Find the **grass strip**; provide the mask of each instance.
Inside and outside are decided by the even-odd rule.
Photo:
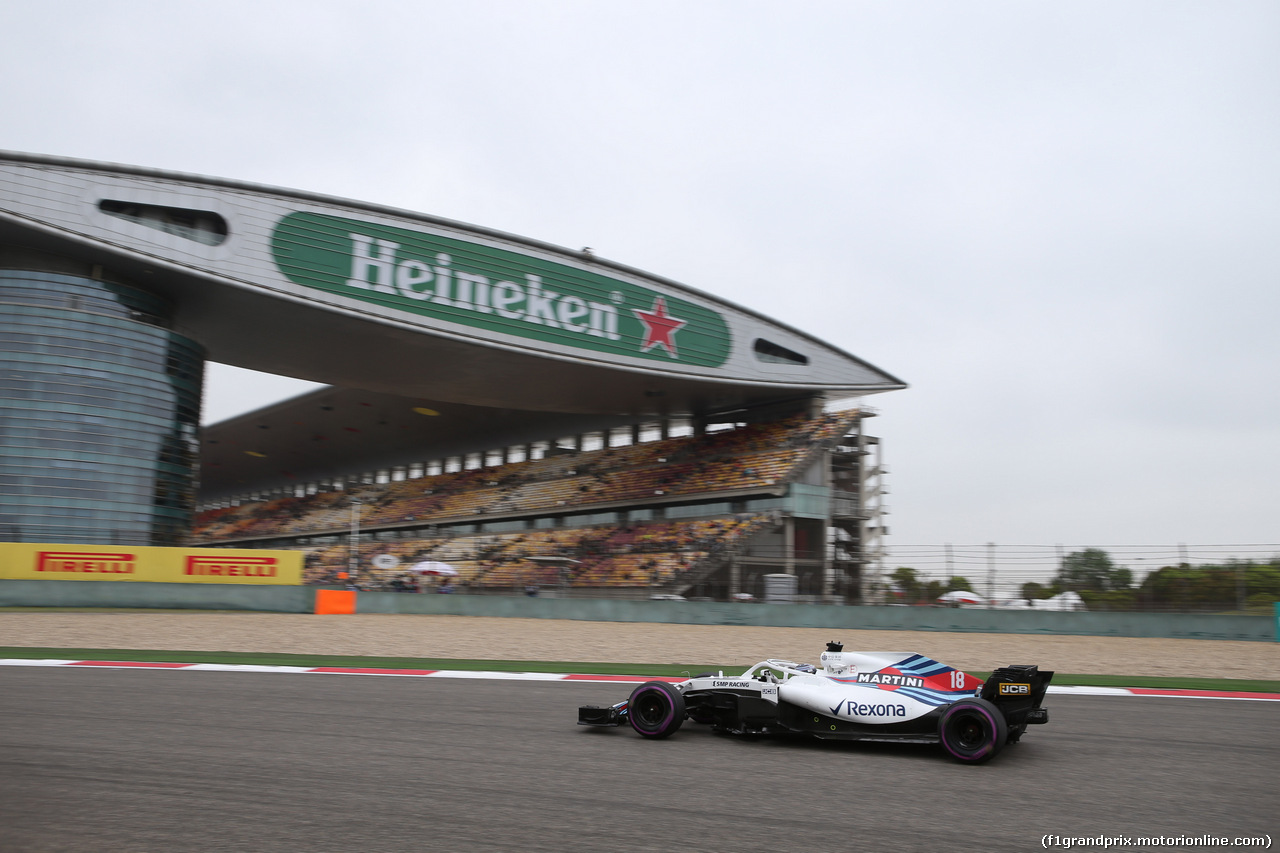
[[[739,672],[746,667],[726,667],[709,665],[570,662],[358,656],[210,651],[177,651],[0,647],[0,658],[199,663],[310,667],[355,667],[359,668],[523,672],[578,673],[614,675],[686,676],[723,669],[727,672]]]
[[[0,647],[0,658],[202,663],[310,667],[353,667],[357,668],[524,672],[580,673],[588,674],[687,677],[705,672],[739,673],[747,668],[743,665],[699,664],[661,664],[428,658],[383,657],[236,652]],[[1147,676],[1127,676],[1056,673],[1052,684],[1063,686],[1126,687],[1280,693],[1280,680]],[[986,679],[988,672],[970,672],[974,676]]]

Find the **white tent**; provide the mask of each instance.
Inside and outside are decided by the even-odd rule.
[[[943,604],[968,605],[981,604],[985,602],[985,599],[973,592],[968,590],[954,590],[938,597],[937,601]]]
[[[459,574],[457,570],[448,564],[437,561],[423,561],[413,565],[409,570],[413,574],[432,576],[455,577]]]
[[[1047,599],[1010,599],[995,605],[996,609],[1035,610],[1060,611],[1086,611],[1087,607],[1079,594],[1073,591],[1067,591]]]

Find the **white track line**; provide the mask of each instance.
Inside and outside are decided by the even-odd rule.
[[[0,659],[0,666],[67,667],[82,669],[124,669],[299,674],[499,680],[594,683],[637,684],[650,680],[680,681],[684,679],[631,676],[527,672],[473,671],[344,667],[315,667],[189,663],[67,660],[61,659],[32,660],[24,659]],[[1047,689],[1048,693],[1064,695],[1117,696],[1216,699],[1280,702],[1280,695],[1245,691],[1192,690],[1051,685]]]

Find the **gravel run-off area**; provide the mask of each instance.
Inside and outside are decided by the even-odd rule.
[[[316,616],[307,614],[131,612],[0,611],[0,646],[53,648],[247,652],[394,657],[746,666],[769,657],[815,663],[828,640],[840,640],[848,650],[917,652],[965,670],[984,671],[1012,663],[1031,663],[1060,673],[1268,679],[1280,681],[1280,643],[1236,641],[1008,634],[993,634],[601,622],[457,616],[409,615]]]

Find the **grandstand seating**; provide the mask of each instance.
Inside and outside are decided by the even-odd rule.
[[[351,525],[353,504],[362,530],[399,528],[404,539],[360,544],[362,566],[376,553],[392,553],[403,561],[400,570],[371,574],[374,583],[387,583],[405,566],[427,558],[449,563],[460,571],[459,583],[476,588],[513,588],[531,584],[564,584],[592,587],[656,586],[721,557],[765,523],[759,515],[742,515],[712,520],[655,522],[646,524],[448,536],[424,527],[497,517],[524,517],[646,505],[658,497],[698,497],[772,491],[800,473],[809,464],[813,451],[846,434],[857,412],[843,412],[810,419],[800,416],[696,436],[682,437],[408,479],[390,483],[214,509],[199,514],[193,543],[206,544],[344,532]],[[333,579],[349,560],[346,543],[309,549],[306,581],[316,583]],[[573,559],[565,569],[529,557]]]
[[[726,554],[733,546],[771,522],[765,514],[744,515],[736,518],[569,529],[533,530],[512,533],[420,538],[362,544],[359,549],[360,564],[365,567],[362,583],[374,588],[388,588],[394,579],[410,571],[415,563],[428,560],[448,563],[460,573],[452,582],[471,589],[519,589],[529,585],[607,588],[666,585],[708,559]],[[308,550],[305,583],[334,581],[349,563],[349,546],[344,543]],[[373,555],[390,553],[401,562],[395,569],[370,569]],[[563,566],[530,558],[564,558]]]

